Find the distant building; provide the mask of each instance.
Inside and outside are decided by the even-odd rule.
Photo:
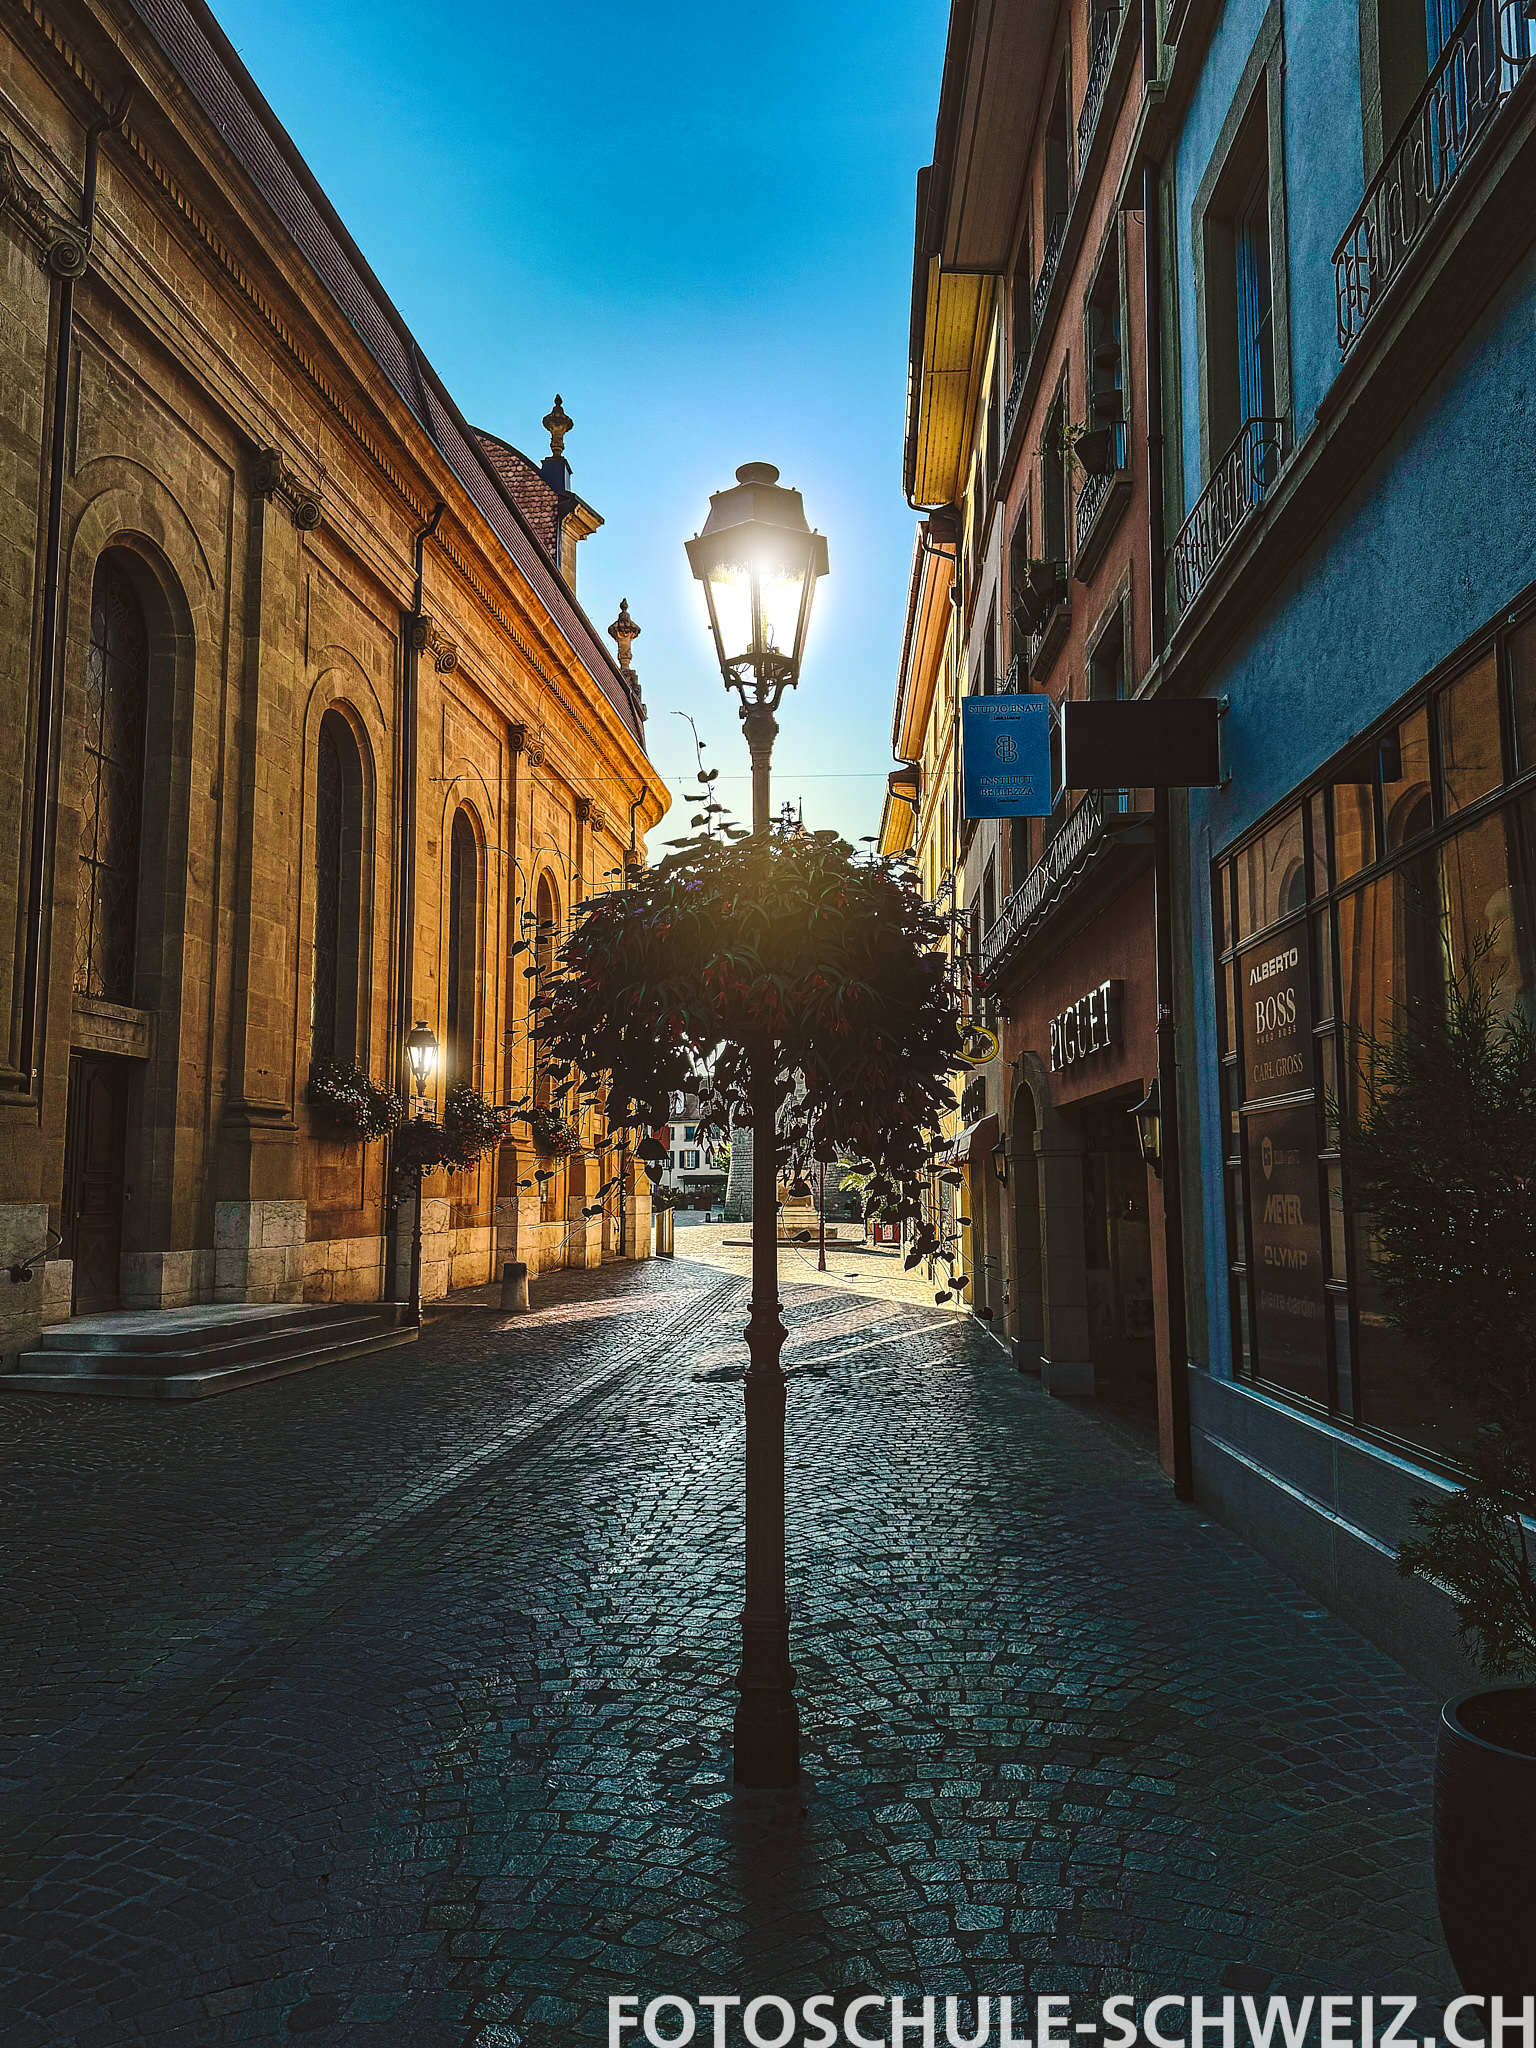
[[[698,1121],[701,1100],[695,1093],[678,1093],[671,1100],[672,1121],[655,1134],[668,1146],[669,1158],[658,1185],[671,1191],[679,1206],[706,1209],[717,1205],[724,1196],[728,1178],[725,1165],[717,1163],[723,1149],[717,1132],[701,1133]]]

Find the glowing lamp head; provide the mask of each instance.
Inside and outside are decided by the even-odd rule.
[[[748,463],[738,468],[736,487],[711,496],[711,509],[702,531],[686,545],[693,574],[703,585],[718,660],[728,687],[743,687],[747,671],[762,685],[783,686],[797,682],[816,581],[828,572],[827,541],[808,527],[799,492],[778,485],[778,470],[769,463]]]
[[[423,1020],[418,1020],[408,1035],[406,1041],[407,1057],[417,1096],[423,1095],[436,1070],[438,1055],[438,1042],[429,1025]]]

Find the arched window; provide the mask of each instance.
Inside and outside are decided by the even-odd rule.
[[[533,986],[542,990],[553,967],[557,913],[553,889],[547,875],[542,875],[539,880],[536,896],[536,922],[534,940],[534,963],[538,971],[538,979]],[[535,1104],[546,1111],[552,1107],[553,1095],[544,1062],[539,1056],[536,1043]]]
[[[447,970],[446,974],[448,1082],[474,1085],[478,965],[478,851],[474,829],[462,809],[455,814],[450,841]]]
[[[317,751],[315,821],[315,907],[312,994],[312,1054],[315,1061],[352,1065],[359,1059],[361,1002],[363,846],[363,777],[360,753],[352,730],[340,713],[327,710],[321,722]]]
[[[85,735],[75,987],[81,993],[125,1005],[133,1002],[144,783],[144,738],[148,695],[149,637],[143,607],[127,572],[110,553],[102,556],[94,577],[86,685]]]

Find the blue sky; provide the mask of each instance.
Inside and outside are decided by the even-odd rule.
[[[747,814],[746,750],[714,664],[682,546],[743,460],[774,461],[829,539],[831,574],[820,588],[803,684],[781,713],[774,796],[804,799],[807,823],[872,833],[889,762],[890,713],[913,531],[900,483],[915,172],[930,156],[948,7],[943,0],[779,0],[775,7],[571,0],[559,7],[473,0],[429,8],[387,0],[213,0],[223,26],[467,416],[537,456],[547,447],[538,423],[558,388],[576,425],[566,447],[576,488],[607,522],[581,549],[578,594],[601,630],[626,596],[643,630],[634,655],[649,709],[649,748],[676,793],[694,760],[683,710],[697,719],[728,804]]]

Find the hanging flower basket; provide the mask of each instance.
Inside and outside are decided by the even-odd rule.
[[[461,1085],[448,1089],[442,1123],[416,1119],[403,1126],[394,1149],[396,1165],[405,1172],[460,1171],[475,1164],[481,1156],[506,1140],[510,1118],[509,1110],[490,1103],[471,1087]]]
[[[386,1136],[405,1122],[405,1104],[396,1096],[375,1084],[360,1068],[336,1062],[322,1062],[312,1069],[306,1098],[315,1120],[328,1136],[351,1141],[366,1141]]]
[[[566,1158],[583,1149],[579,1128],[556,1110],[536,1107],[521,1113],[537,1151],[541,1156],[549,1158]]]

